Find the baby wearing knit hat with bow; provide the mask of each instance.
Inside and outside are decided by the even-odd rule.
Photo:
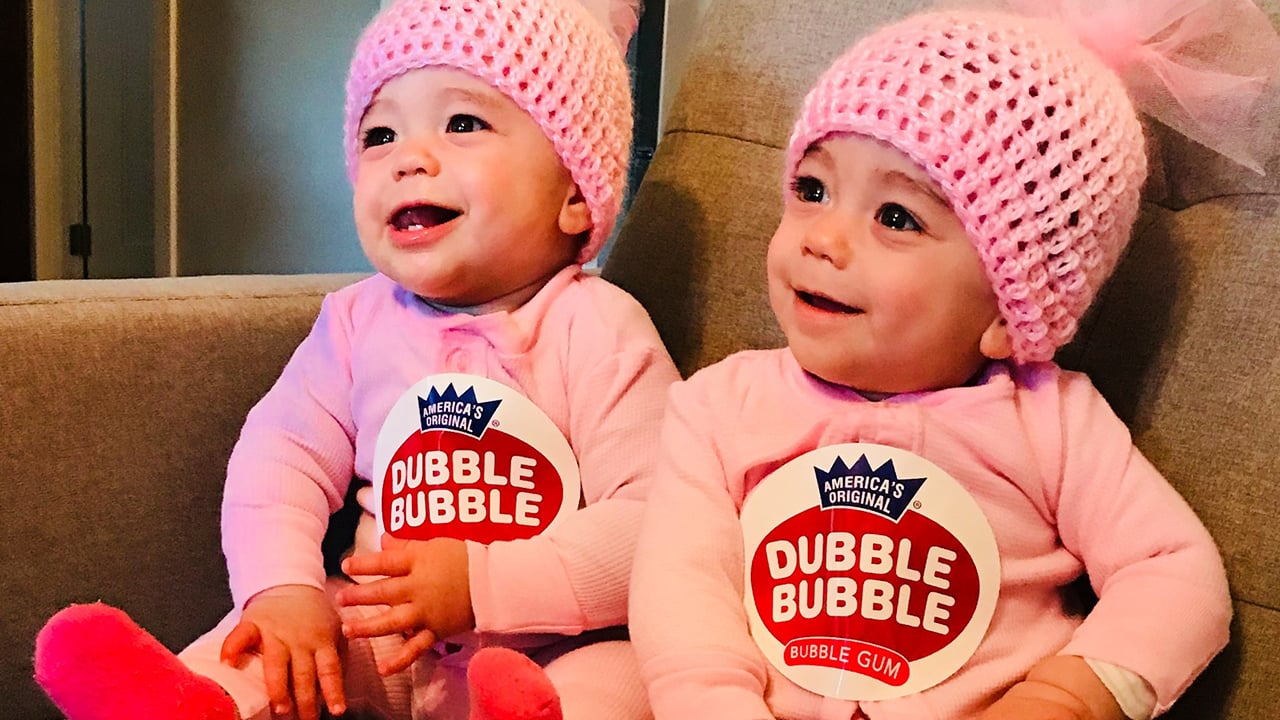
[[[1227,642],[1231,605],[1223,564],[1214,542],[1191,508],[1134,446],[1127,429],[1086,377],[1051,362],[1113,269],[1134,225],[1147,168],[1142,127],[1119,76],[1063,22],[992,11],[956,10],[919,14],[873,32],[835,61],[806,96],[786,151],[785,206],[766,255],[769,298],[789,347],[736,353],[673,387],[664,421],[661,465],[645,516],[632,584],[631,632],[657,720],[869,718],[873,720],[1144,719],[1166,710]],[[1072,612],[1062,593],[1085,572],[1100,600],[1085,617]]]
[[[234,606],[222,623],[175,656],[115,607],[76,604],[52,617],[36,641],[35,677],[70,720],[318,718],[322,712],[386,719],[540,720],[650,717],[646,696],[625,631],[628,581],[666,390],[679,376],[644,309],[623,291],[581,270],[610,235],[621,205],[630,150],[632,110],[624,50],[638,22],[634,0],[398,0],[382,10],[364,31],[350,65],[343,144],[360,244],[378,274],[327,296],[314,326],[267,395],[252,410],[230,459],[223,505],[223,540]],[[363,510],[340,576],[326,577],[320,546],[330,519],[351,491]]]

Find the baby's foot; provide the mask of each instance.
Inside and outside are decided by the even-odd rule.
[[[470,698],[470,720],[563,720],[558,694],[541,667],[521,653],[505,648],[492,647],[479,650],[470,661],[467,673]]]
[[[236,720],[236,706],[220,686],[209,679],[191,672],[176,656],[119,610],[101,603],[70,606],[52,616],[36,637],[34,665],[36,681],[70,720],[132,720],[136,718],[164,718],[168,720]]]

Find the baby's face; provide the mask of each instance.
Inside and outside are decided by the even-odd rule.
[[[1003,331],[994,293],[965,230],[934,183],[912,160],[886,144],[859,135],[833,135],[810,149],[800,163],[777,230],[767,251],[770,302],[797,360],[808,371],[828,381],[870,392],[894,394],[961,385],[978,371]]]
[[[362,247],[374,267],[406,288],[433,303],[466,312],[478,313],[516,308],[534,294],[550,276],[573,262],[580,246],[577,236],[590,228],[589,213],[570,176],[537,123],[505,95],[470,74],[447,68],[419,68],[394,78],[380,88],[361,122],[354,199],[355,223]]]

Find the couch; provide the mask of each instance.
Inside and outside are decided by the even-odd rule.
[[[100,600],[125,608],[171,648],[181,648],[231,607],[218,539],[218,507],[225,463],[246,411],[269,386],[314,318],[324,293],[357,279],[349,274],[38,282],[0,286],[0,508],[0,579],[10,601],[0,609],[0,633],[10,644],[0,656],[0,715],[27,720],[59,717],[31,680],[30,654],[33,635],[48,616],[68,603]],[[1280,181],[1280,154],[1266,157],[1267,177],[1252,175],[1153,123],[1148,127],[1153,164],[1139,226],[1129,251],[1072,345],[1058,356],[1063,365],[1087,371],[1133,431],[1137,443],[1195,507],[1222,547],[1235,601],[1232,642],[1167,716],[1180,719],[1247,720],[1276,716],[1280,703],[1280,502]],[[866,29],[924,4],[892,0],[857,5],[786,0],[712,0],[658,148],[602,272],[646,305],[685,374],[740,348],[774,346],[782,340],[769,314],[763,279],[764,249],[779,214],[781,151],[800,98],[821,67]],[[1280,18],[1280,0],[1265,1],[1273,22]]]

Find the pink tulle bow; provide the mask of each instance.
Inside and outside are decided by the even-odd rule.
[[[1121,76],[1137,108],[1195,141],[1262,175],[1264,162],[1271,157],[1277,122],[1275,117],[1260,116],[1259,109],[1264,90],[1280,69],[1280,38],[1267,15],[1251,0],[1005,0],[1008,6],[1021,14],[1059,20]]]
[[[639,18],[643,11],[643,0],[578,0],[598,19],[610,30],[621,51],[625,54],[632,38],[638,26]]]

